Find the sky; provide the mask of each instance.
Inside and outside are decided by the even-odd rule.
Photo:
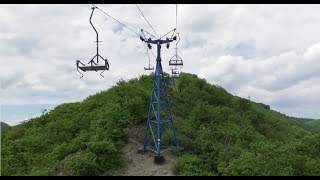
[[[181,71],[195,74],[213,84],[219,85],[226,89],[229,93],[255,101],[270,105],[272,109],[290,116],[320,119],[320,5],[314,4],[277,4],[273,5],[267,4],[235,4],[231,5],[217,4],[178,4],[177,29],[181,38],[178,44],[178,53],[184,61],[184,65]],[[104,79],[96,72],[84,72],[84,77],[80,80],[81,75],[76,71],[76,59],[86,64],[95,55],[96,47],[95,43],[96,35],[89,22],[92,4],[1,4],[0,9],[0,37],[1,121],[14,126],[27,119],[41,115],[41,109],[51,109],[62,103],[81,101],[88,96],[109,88],[121,79],[127,80],[145,74],[150,74],[142,68],[148,65],[147,46],[139,40],[140,28],[155,34],[134,4],[95,4],[101,9],[117,19],[133,30],[132,32],[98,10],[94,12],[92,21],[99,34],[99,40],[104,41],[99,44],[99,54],[110,61],[110,70],[104,72]],[[140,8],[157,33],[162,36],[176,27],[176,4],[139,4]],[[162,48],[162,59],[163,69],[169,73],[168,61],[174,54],[175,42],[170,44],[170,49]],[[150,54],[151,65],[155,64],[155,47]]]

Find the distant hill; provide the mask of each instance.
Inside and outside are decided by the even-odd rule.
[[[11,127],[9,124],[2,122],[0,122],[1,124],[1,132],[3,133],[8,131]]]
[[[174,121],[177,131],[177,137],[184,150],[180,152],[172,151],[178,160],[173,171],[177,175],[216,175],[221,176],[240,175],[254,175],[265,176],[282,175],[287,176],[320,175],[320,134],[306,128],[303,123],[296,119],[272,110],[269,106],[262,103],[257,103],[230,94],[222,87],[210,84],[204,79],[200,79],[195,74],[181,73],[175,84],[174,88],[168,87]],[[110,175],[121,174],[125,169],[124,159],[121,150],[128,141],[127,128],[132,128],[132,132],[143,136],[145,130],[135,131],[134,127],[140,125],[145,126],[153,79],[153,74],[125,81],[120,81],[114,86],[109,89],[90,96],[80,102],[66,103],[60,105],[41,117],[33,118],[10,129],[2,139],[1,152],[1,175]]]
[[[309,121],[305,123],[307,124],[315,130],[315,131],[320,132],[320,120],[311,120],[313,121]]]
[[[312,121],[317,119],[307,118],[303,118],[291,117],[294,119],[298,121],[305,122],[307,122]]]
[[[298,122],[302,128],[303,128],[309,131],[316,133],[320,133],[320,120],[313,119],[309,118],[301,118],[291,117],[291,119]]]

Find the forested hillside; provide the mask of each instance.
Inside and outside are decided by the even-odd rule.
[[[9,130],[11,127],[11,126],[3,122],[1,122],[1,132],[5,132]]]
[[[231,95],[221,87],[207,83],[205,79],[199,79],[196,75],[181,73],[173,89],[168,87],[169,91],[174,120],[176,125],[178,139],[184,151],[174,153],[178,158],[174,171],[176,175],[316,175],[320,175],[320,136],[319,131],[312,131],[302,126],[298,120],[271,110],[269,106]],[[128,137],[124,131],[126,127],[146,122],[153,75],[141,77],[127,81],[120,81],[114,87],[91,96],[80,102],[61,104],[46,114],[15,126],[2,136],[1,155],[1,175],[110,175],[121,174],[124,164],[121,149],[127,141]]]
[[[309,121],[305,123],[308,124],[310,128],[312,128],[314,132],[320,132],[320,120],[311,120],[313,121]]]

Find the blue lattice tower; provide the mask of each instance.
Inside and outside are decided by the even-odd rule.
[[[156,153],[155,160],[156,163],[162,163],[156,161],[163,161],[164,159],[161,154],[165,151],[179,146],[176,136],[176,132],[172,115],[170,105],[169,97],[168,97],[166,81],[162,67],[161,61],[161,45],[170,43],[177,38],[162,40],[151,40],[150,38],[147,40],[140,38],[144,41],[149,44],[157,44],[157,51],[156,68],[155,72],[153,85],[150,102],[148,114],[147,124],[144,142],[143,150],[148,150],[152,151]]]

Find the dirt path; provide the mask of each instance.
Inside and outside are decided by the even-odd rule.
[[[124,176],[174,176],[172,170],[175,160],[176,160],[174,156],[173,156],[168,153],[163,154],[165,159],[165,163],[161,165],[158,165],[154,163],[154,153],[150,152],[148,152],[144,154],[140,154],[139,155],[138,150],[141,145],[135,141],[133,140],[129,140],[128,144],[126,144],[122,151],[123,151],[123,155],[125,160],[125,163]]]

